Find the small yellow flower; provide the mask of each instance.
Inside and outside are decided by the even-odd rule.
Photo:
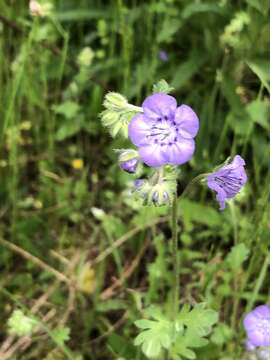
[[[43,207],[43,203],[39,200],[34,200],[34,203],[33,204],[35,209],[42,209]]]
[[[82,159],[73,159],[71,165],[72,163],[72,167],[76,170],[80,170],[84,167],[84,163]]]
[[[91,268],[90,264],[88,262],[83,265],[83,266],[78,277],[78,288],[83,292],[88,294],[92,294],[95,290],[96,286],[96,275],[95,270]]]
[[[31,129],[32,125],[33,124],[29,121],[23,121],[20,125],[20,129],[23,130],[27,131]]]
[[[7,166],[8,164],[6,160],[2,159],[0,161],[0,167],[4,167],[3,168]]]

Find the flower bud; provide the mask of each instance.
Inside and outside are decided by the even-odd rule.
[[[131,120],[135,114],[139,112],[143,112],[143,108],[128,103],[127,99],[122,95],[118,93],[114,92],[110,92],[105,95],[105,99],[103,104],[106,110],[101,113],[101,118],[103,125],[108,128],[113,138],[120,133],[126,138],[128,137],[128,126]]]
[[[137,151],[132,149],[128,149],[120,152],[119,159],[119,164],[121,169],[129,173],[135,173],[139,164],[139,156]]]
[[[131,192],[134,195],[135,199],[139,200],[143,205],[147,205],[148,204],[148,200],[149,194],[151,190],[151,186],[148,180],[144,179],[136,179],[134,182],[134,186]]]
[[[143,179],[136,179],[134,182],[134,186],[135,190],[137,190],[141,188],[145,182],[145,180]]]
[[[29,7],[30,13],[32,16],[41,17],[44,15],[42,7],[39,3],[40,2],[34,1],[36,0],[31,0],[29,4]]]
[[[79,66],[85,67],[89,67],[92,63],[94,56],[94,51],[89,47],[85,47],[79,54],[77,60],[77,64],[78,62]]]
[[[155,184],[151,184],[151,181],[142,179],[137,179],[134,183],[133,193],[138,199],[142,201],[143,205],[147,205],[152,206],[150,205],[159,206],[170,205],[172,202],[176,192],[176,182],[170,181],[163,181]]]
[[[270,356],[269,351],[268,351],[265,349],[262,349],[258,350],[258,359],[261,360],[269,360],[270,358]]]
[[[123,114],[125,113],[123,113],[110,110],[106,110],[101,113],[101,119],[103,126],[108,128],[112,137],[116,137],[119,133],[126,138],[128,137],[128,124],[130,120],[130,115],[132,118],[132,113]]]
[[[42,17],[49,16],[52,14],[53,8],[53,4],[50,2],[42,2],[42,4],[35,0],[30,0],[29,6],[29,10],[31,15],[37,17]]]
[[[106,109],[111,110],[119,112],[125,110],[128,106],[128,102],[126,98],[122,95],[118,93],[114,92],[108,92],[110,93],[106,94],[105,99],[103,104]]]
[[[170,204],[172,202],[174,194],[174,191],[172,190],[167,182],[163,182],[157,184],[152,188],[148,198],[148,205],[152,204],[156,206],[162,206]]]

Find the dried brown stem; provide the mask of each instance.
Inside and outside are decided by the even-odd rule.
[[[126,269],[121,277],[121,278],[116,280],[113,285],[103,291],[100,296],[102,300],[107,300],[113,296],[117,288],[122,286],[125,281],[133,274],[139,264],[145,253],[151,241],[147,240],[144,245],[140,250],[138,254],[128,267]]]
[[[0,238],[0,244],[1,244],[12,251],[20,255],[26,259],[30,261],[44,270],[49,272],[55,276],[60,282],[64,282],[70,286],[71,285],[71,281],[62,273],[52,267],[37,257],[31,254],[25,250],[18,246],[10,242]]]

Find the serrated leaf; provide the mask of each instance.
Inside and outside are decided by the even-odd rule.
[[[184,330],[177,333],[177,337],[171,349],[172,359],[177,360],[182,357],[188,359],[196,359],[196,354],[190,348],[197,348],[205,346],[208,344],[208,339],[205,338],[211,331],[213,325],[217,322],[218,318],[218,314],[214,311],[210,309],[206,309],[204,303],[196,305],[191,311],[189,305],[184,305],[181,310],[178,316],[177,321],[177,328],[181,323]]]
[[[135,324],[138,328],[143,329],[148,329],[152,327],[154,322],[155,321],[144,319],[139,320],[135,321]]]
[[[235,245],[231,250],[226,259],[226,261],[232,270],[237,270],[241,267],[243,263],[248,257],[249,253],[249,249],[242,243]]]
[[[53,330],[51,335],[55,342],[62,345],[70,339],[70,329],[67,327],[60,327],[54,330]]]
[[[161,93],[168,94],[170,93],[175,89],[169,85],[164,79],[162,79],[157,83],[153,85],[153,93]]]
[[[173,359],[176,360],[182,359],[183,356],[186,359],[196,359],[196,355],[192,350],[188,349],[184,341],[184,338],[178,338],[172,349],[171,354]]]
[[[187,310],[181,311],[178,318],[178,321],[183,323],[188,328],[189,332],[191,329],[197,332],[200,336],[204,336],[208,335],[210,331],[212,326],[217,322],[218,318],[218,316],[216,312],[210,309],[204,309],[204,304],[197,304],[191,311],[187,312]]]
[[[163,348],[164,349],[168,349],[172,342],[174,332],[174,328],[173,324],[171,320],[167,320],[165,316],[161,314],[160,310],[155,307],[150,307],[147,311],[147,313],[156,320],[142,319],[135,322],[136,326],[144,330],[135,338],[134,343],[137,346],[142,346],[142,351],[147,357],[152,358],[159,356]]]

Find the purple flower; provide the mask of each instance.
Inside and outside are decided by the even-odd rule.
[[[245,162],[239,155],[236,155],[231,163],[222,167],[218,171],[214,172],[207,177],[207,183],[209,188],[213,190],[217,193],[216,198],[220,206],[220,210],[224,210],[225,204],[226,199],[230,199],[236,196],[239,192],[247,180],[247,176],[244,168]]]
[[[131,140],[139,149],[139,155],[141,160],[150,167],[158,167],[167,164],[176,165],[180,165],[190,160],[195,150],[195,144],[194,140],[199,128],[199,121],[197,116],[193,110],[187,105],[182,105],[177,108],[177,103],[174,97],[161,93],[157,93],[146,98],[142,105],[143,113],[138,114],[133,117],[129,125],[128,133]]]
[[[168,54],[165,50],[160,50],[159,53],[159,59],[164,62],[168,62],[169,59]]]
[[[246,315],[243,322],[247,335],[249,344],[256,346],[260,346],[265,347],[270,346],[270,307],[266,305],[262,305],[257,307],[252,311]]]

